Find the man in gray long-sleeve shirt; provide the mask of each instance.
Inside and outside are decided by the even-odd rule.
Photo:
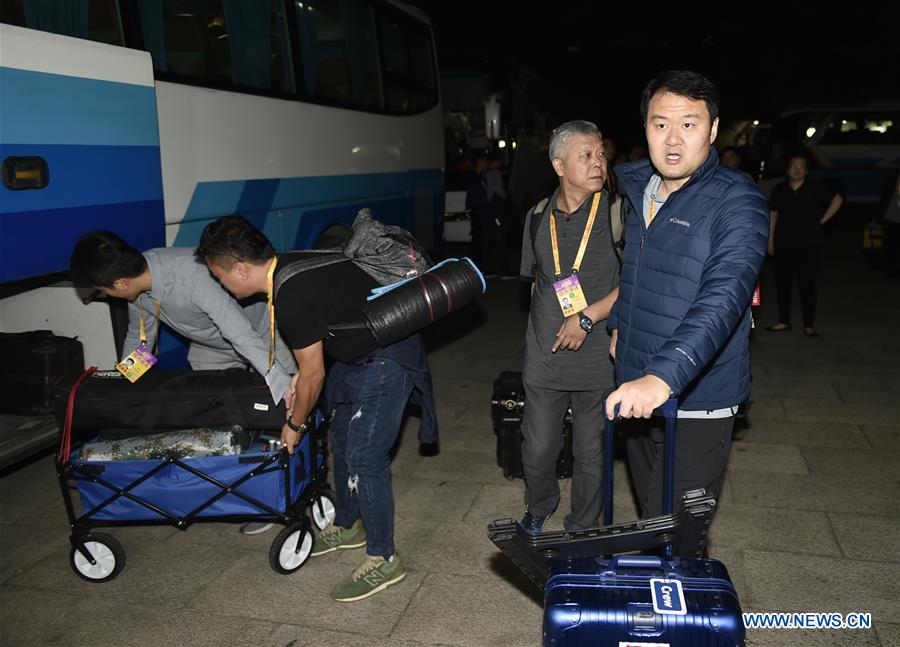
[[[291,353],[276,332],[275,359],[269,368],[269,324],[265,303],[255,303],[243,308],[216,282],[204,265],[196,261],[191,248],[156,248],[142,254],[111,232],[100,231],[85,235],[76,245],[71,260],[71,272],[76,282],[89,284],[110,296],[129,300],[129,325],[122,356],[129,355],[141,342],[141,319],[145,330],[143,337],[151,348],[157,335],[158,319],[191,341],[188,361],[195,370],[211,370],[250,365],[265,378],[275,403],[285,399],[289,391],[291,376],[297,369]]]

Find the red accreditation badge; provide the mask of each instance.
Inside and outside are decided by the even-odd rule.
[[[761,305],[761,299],[759,282],[757,282],[753,293],[752,298],[751,305],[755,307]]]

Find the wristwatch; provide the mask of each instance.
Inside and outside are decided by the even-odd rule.
[[[301,424],[296,424],[288,417],[285,424],[292,430],[302,435],[307,431],[308,426],[305,422]]]
[[[590,333],[593,330],[594,322],[583,312],[579,312],[580,326],[586,333]]]

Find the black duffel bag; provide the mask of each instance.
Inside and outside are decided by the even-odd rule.
[[[59,336],[48,330],[39,330],[19,333],[0,333],[0,413],[27,415],[48,415],[54,412],[54,392],[59,384],[78,376],[84,369],[83,343],[74,338]]]
[[[73,424],[74,429],[163,430],[208,427],[226,427],[234,425],[253,430],[281,430],[285,419],[285,407],[283,402],[276,405],[263,378],[254,372],[238,369],[218,371],[168,371],[152,369],[133,384],[123,377],[109,377],[110,371],[91,375],[79,385],[74,403]],[[65,419],[66,406],[71,384],[59,393],[57,412],[61,427]]]

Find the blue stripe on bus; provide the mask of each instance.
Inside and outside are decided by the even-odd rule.
[[[238,214],[248,217],[270,238],[279,250],[308,247],[314,243],[323,229],[334,222],[349,226],[360,208],[369,207],[379,219],[385,222],[411,228],[413,197],[419,191],[437,195],[443,193],[443,173],[439,170],[405,172],[237,181],[206,182],[198,184],[176,236],[174,245],[195,245],[204,226],[210,221],[223,215]]]
[[[59,75],[4,67],[0,67],[0,112],[3,116],[0,125],[0,144],[22,144],[31,143],[127,146],[159,146],[155,87]]]
[[[163,199],[159,148],[152,146],[103,146],[35,144],[31,145],[0,145],[0,158],[4,159],[10,156],[40,156],[46,160],[49,171],[49,184],[44,189],[12,191],[4,187],[0,188],[0,213],[28,211],[41,211],[99,204],[115,204]]]
[[[116,232],[139,250],[165,245],[163,200],[145,201],[10,213],[4,213],[0,222],[0,282],[20,279],[67,270],[73,246],[80,236],[90,230],[107,229]]]

